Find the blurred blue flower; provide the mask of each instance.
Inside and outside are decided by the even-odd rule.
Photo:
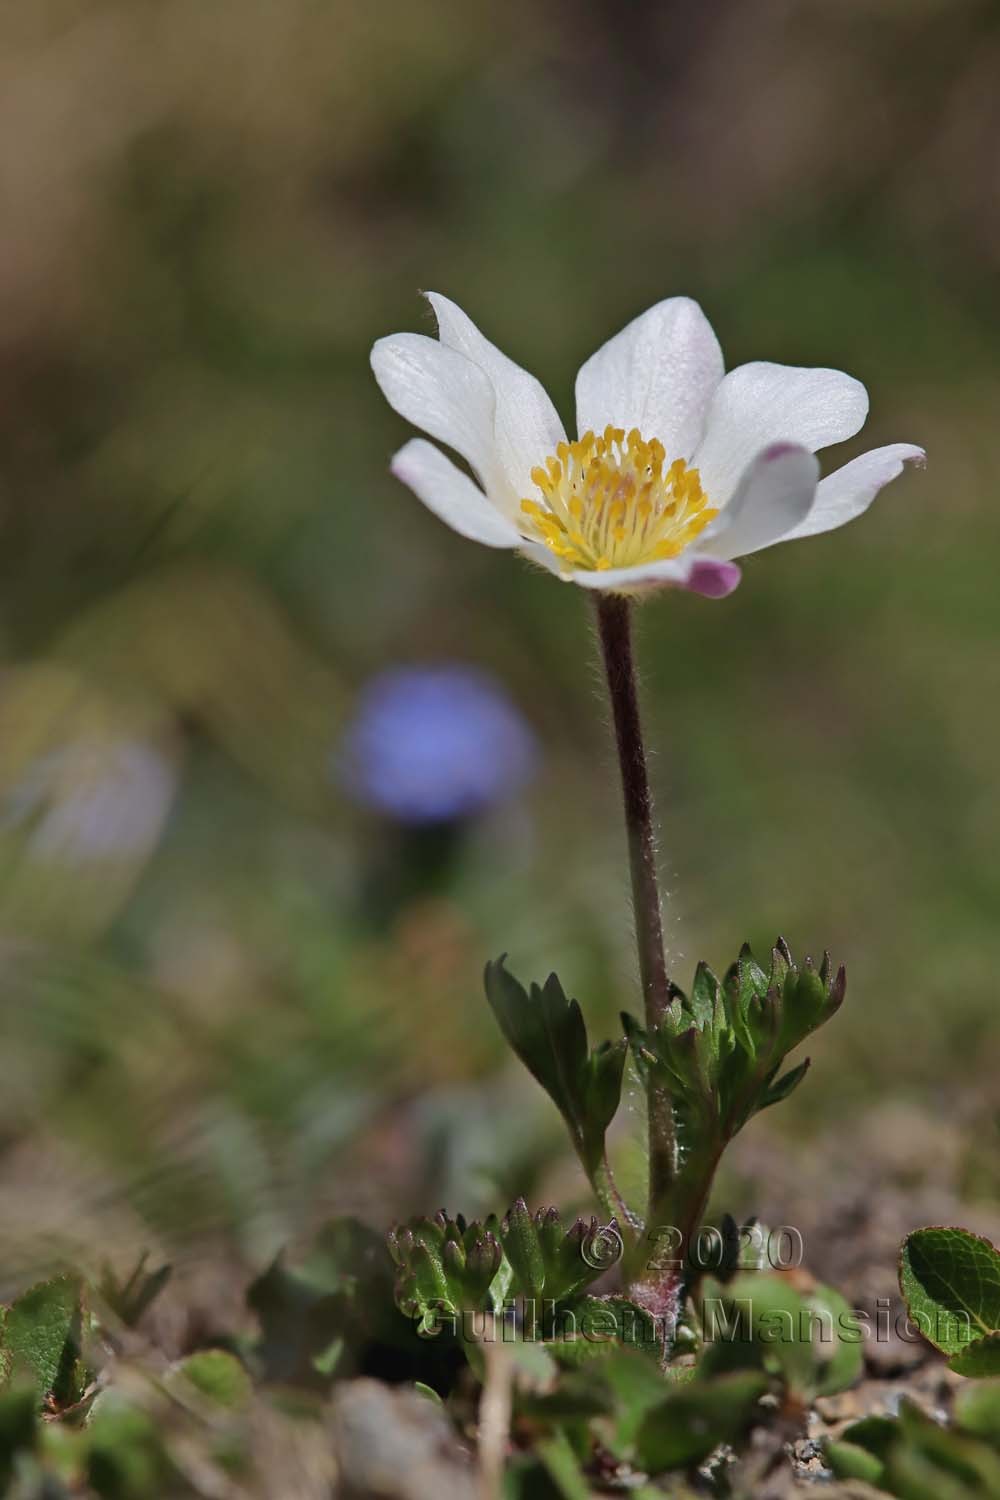
[[[337,771],[344,787],[354,799],[401,823],[413,825],[455,822],[482,813],[512,797],[532,774],[537,758],[536,741],[524,718],[490,676],[465,666],[449,665],[389,669],[367,684],[339,754]]]

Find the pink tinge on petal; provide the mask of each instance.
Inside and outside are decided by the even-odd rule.
[[[799,445],[783,441],[779,441],[769,445],[763,450],[761,457],[768,462],[772,462],[788,454],[800,451]]]
[[[710,559],[701,559],[693,565],[688,581],[682,585],[685,589],[709,598],[724,598],[733,592],[740,583],[742,575],[740,567],[733,562]]]

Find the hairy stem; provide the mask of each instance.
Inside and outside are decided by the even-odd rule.
[[[661,909],[656,863],[652,800],[642,733],[632,644],[631,605],[626,598],[612,594],[600,594],[597,603],[598,630],[612,710],[621,775],[636,934],[646,1029],[656,1030],[671,999],[663,945]],[[676,1140],[671,1100],[664,1090],[651,1086],[648,1097],[648,1120],[650,1167],[650,1225],[654,1224],[656,1211],[661,1211],[676,1175]]]
[[[634,1243],[642,1228],[642,1223],[636,1217],[626,1203],[617,1185],[606,1153],[591,1175],[591,1183],[600,1206],[608,1217],[617,1219],[625,1243],[630,1245]]]

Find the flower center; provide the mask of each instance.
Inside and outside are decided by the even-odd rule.
[[[697,471],[678,458],[665,468],[666,452],[657,438],[646,442],[635,428],[629,432],[608,426],[600,437],[589,431],[573,443],[559,443],[556,453],[530,473],[544,500],[522,499],[521,506],[532,540],[538,539],[568,567],[599,571],[677,557],[719,512],[709,507]]]

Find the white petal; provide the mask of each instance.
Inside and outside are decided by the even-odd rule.
[[[491,383],[495,396],[494,441],[497,453],[513,495],[518,500],[534,493],[529,471],[546,459],[565,438],[565,432],[554,406],[541,384],[488,341],[458,306],[440,294],[426,293],[437,318],[441,343],[468,358],[485,373]]]
[[[682,587],[689,579],[695,560],[693,556],[683,556],[675,559],[667,559],[615,569],[597,570],[574,570],[569,576],[569,581],[590,589],[600,591],[626,591],[642,587],[671,584]]]
[[[499,471],[493,438],[494,408],[495,404],[492,385],[476,364],[430,337],[411,333],[403,333],[378,340],[369,356],[376,379],[391,406],[408,421],[455,450],[468,461],[488,489],[495,485]],[[502,495],[496,498],[506,499],[506,486],[501,477]]]
[[[667,450],[668,459],[689,458],[703,437],[708,405],[724,374],[723,357],[714,332],[699,305],[687,297],[676,297],[661,302],[635,319],[597,351],[581,368],[576,383],[578,432],[602,432],[608,424],[628,430],[638,428],[644,439],[659,438]]]
[[[517,529],[487,498],[485,494],[434,445],[422,439],[412,439],[396,454],[391,465],[392,472],[416,494],[431,511],[462,536],[494,548],[514,548],[521,544],[521,536]]]
[[[738,586],[741,576],[740,568],[732,562],[707,558],[692,552],[678,558],[599,572],[579,570],[570,575],[569,581],[596,591],[609,591],[629,594],[649,592],[666,586],[674,586],[714,598],[724,598]]]
[[[561,561],[542,543],[522,539],[519,548],[522,555],[545,570],[554,574],[562,581],[571,581],[571,575],[565,570]]]
[[[609,567],[598,573],[590,568],[579,568],[570,575],[570,583],[579,583],[580,588],[591,588],[601,592],[619,594],[636,589],[671,583],[676,586],[683,586],[691,575],[691,564],[678,558],[661,558],[661,562],[639,562],[633,567]]]
[[[745,556],[785,539],[805,518],[814,502],[819,474],[819,461],[805,448],[788,444],[773,444],[757,457],[745,472],[731,501],[697,542],[698,550],[708,555],[724,559]]]
[[[693,457],[711,505],[725,504],[749,464],[762,449],[774,443],[792,443],[813,452],[853,436],[864,423],[868,409],[867,391],[860,382],[836,370],[803,368],[761,362],[744,365],[729,373],[716,390],[707,417],[705,439]]]
[[[910,444],[894,444],[865,453],[829,475],[820,482],[813,507],[802,522],[790,534],[790,539],[798,539],[837,528],[862,514],[884,486],[899,475],[907,462],[924,464],[926,456],[923,449]]]
[[[737,576],[739,571],[730,564],[719,564],[699,557],[693,553],[685,554],[679,558],[656,561],[618,569],[594,570],[579,569],[567,571],[559,559],[542,544],[528,542],[521,545],[522,554],[562,580],[596,591],[619,591],[630,592],[652,587],[670,585],[685,587],[691,582],[692,576],[705,567],[731,569]]]

